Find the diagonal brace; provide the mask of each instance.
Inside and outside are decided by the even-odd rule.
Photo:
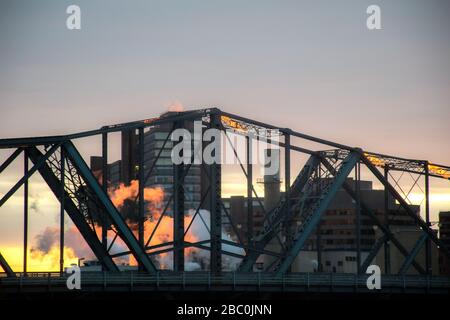
[[[378,239],[377,240],[369,253],[369,254],[362,264],[360,270],[361,268],[362,272],[365,272],[377,255],[379,251],[383,245],[389,238],[387,235],[384,235]]]
[[[316,227],[320,220],[324,211],[326,210],[338,191],[339,191],[343,184],[355,165],[359,161],[360,157],[359,152],[355,150],[350,153],[343,161],[342,165],[331,183],[330,188],[323,193],[322,194],[319,201],[311,214],[307,219],[303,227],[301,232],[295,240],[294,240],[292,248],[287,252],[287,256],[281,260],[281,264],[276,272],[277,276],[281,276],[282,274],[286,273],[309,237]]]
[[[7,262],[6,260],[0,252],[0,265],[9,277],[16,277],[16,276],[14,272]]]
[[[145,251],[129,228],[120,214],[108,196],[103,190],[83,159],[71,141],[69,141],[63,145],[66,152],[67,156],[77,168],[77,169],[87,184],[98,198],[103,207],[109,219],[116,228],[123,241],[125,242],[138,262],[142,265],[147,272],[153,273],[157,272],[156,268]]]
[[[360,200],[360,204],[363,215],[364,214],[371,218],[374,223],[379,227],[388,238],[397,248],[405,257],[409,254],[408,250],[399,242],[386,226],[382,224],[378,218],[372,210],[367,206],[363,200]],[[346,192],[356,201],[356,194],[348,183],[344,181],[343,187]],[[324,158],[322,158],[322,162],[329,171],[334,175],[337,174],[335,170],[328,161]],[[415,261],[412,262],[413,265],[419,273],[424,274],[425,271],[420,264]]]
[[[364,163],[377,178],[384,186],[389,192],[400,204],[404,209],[410,217],[414,219],[416,223],[428,236],[439,248],[449,259],[450,257],[450,252],[449,250],[436,235],[434,232],[420,216],[415,213],[407,203],[400,195],[395,188],[391,185],[374,165],[362,154],[361,158]]]
[[[50,156],[51,155],[57,150],[60,145],[61,144],[55,144],[41,157],[39,159],[29,171],[10,189],[3,197],[0,201],[0,207],[19,189],[22,185],[23,184],[41,167]]]
[[[424,244],[428,237],[427,233],[423,232],[420,238],[418,239],[411,252],[406,258],[399,271],[399,274],[405,274],[408,270],[412,262],[415,258]]]

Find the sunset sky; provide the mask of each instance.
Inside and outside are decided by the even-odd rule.
[[[0,0],[0,138],[62,134],[98,128],[104,125],[154,117],[165,111],[174,103],[182,104],[186,110],[217,106],[223,110],[367,150],[450,165],[450,59],[450,2],[444,0],[296,1],[177,0],[153,1],[38,1]],[[22,235],[22,194],[20,189],[16,196],[0,209],[0,249],[8,257],[13,257],[12,250],[20,250]],[[31,213],[30,241],[48,225],[57,225],[57,204],[41,179],[36,176],[30,189],[35,206]],[[450,182],[433,181],[432,213],[435,220],[439,210],[450,210]],[[66,7],[75,3],[81,7],[81,30],[67,30],[66,25]],[[366,27],[366,8],[372,4],[380,5],[382,29],[369,31]],[[0,198],[20,177],[20,164],[0,175]],[[228,194],[242,193],[236,170],[230,169],[228,178],[223,181]],[[99,138],[78,145],[85,156],[100,153]],[[10,154],[0,150],[0,161]],[[112,151],[112,160],[117,159],[119,150]],[[420,203],[420,193],[412,194]],[[20,268],[20,258],[13,263]]]

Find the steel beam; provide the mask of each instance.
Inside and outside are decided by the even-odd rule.
[[[28,176],[24,182],[24,203],[23,207],[24,213],[24,219],[23,228],[24,226],[23,235],[23,272],[27,274],[28,242],[28,237],[29,215],[28,205],[29,183],[29,175],[28,177],[29,169],[29,162],[28,153],[26,149],[24,152],[24,176]]]
[[[341,166],[328,189],[320,197],[319,201],[310,216],[305,218],[306,220],[302,226],[302,230],[296,239],[295,238],[291,248],[287,253],[286,257],[282,259],[276,273],[279,277],[288,270],[307,240],[315,229],[321,218],[324,211],[326,210],[336,194],[342,186],[345,180],[352,170],[355,165],[360,159],[360,153],[353,150],[343,162]]]
[[[91,228],[85,218],[71,198],[69,194],[65,190],[64,195],[64,202],[65,210],[97,258],[108,271],[118,272],[119,271],[106,249],[99,240],[95,232]],[[39,172],[58,200],[61,202],[61,192],[60,179],[57,178],[51,168],[46,163],[39,168]],[[33,163],[37,163],[43,156],[41,152],[35,147],[28,147],[27,149],[30,159]]]
[[[144,234],[145,208],[144,187],[145,189],[144,174],[144,128],[139,128],[138,133],[138,151],[139,155],[138,158],[139,168],[138,175],[139,187],[138,194],[139,202],[138,225],[138,240],[142,248],[144,248],[145,243]],[[139,264],[139,269],[142,270],[143,266]]]
[[[291,177],[290,170],[290,144],[291,146],[290,139],[290,134],[284,134],[285,141],[284,153],[285,151],[285,200],[286,212],[290,213],[291,209],[291,198],[290,181]],[[293,240],[292,227],[292,218],[290,214],[287,214],[284,220],[284,230],[286,238],[286,242],[289,243]]]
[[[389,231],[390,233],[389,226],[389,194],[386,187],[384,189],[384,223],[386,227]],[[391,271],[390,252],[390,248],[389,239],[385,242],[384,246],[385,268],[385,273],[390,275]],[[389,173],[389,167],[385,165],[384,172],[384,176],[386,180],[387,181],[388,181]]]
[[[210,222],[211,226],[210,230],[211,238],[210,263],[210,268],[212,273],[220,273],[222,268],[222,221],[221,198],[221,164],[214,163],[209,165],[210,177]],[[216,115],[210,115],[210,127],[216,129],[221,129],[221,123],[220,116]],[[212,143],[220,144],[220,141],[215,141]],[[221,146],[217,147],[215,151],[219,150]]]
[[[394,187],[390,184],[373,164],[364,156],[360,157],[364,163],[380,182],[387,188],[389,192],[400,204],[404,209],[409,216],[415,220],[416,224],[425,232],[426,232],[428,236],[439,248],[449,259],[450,257],[450,252],[442,242],[437,237],[434,232],[420,216],[415,213],[407,203],[401,196]]]
[[[418,239],[411,252],[406,258],[404,262],[399,270],[399,274],[405,274],[409,268],[411,264],[428,238],[428,235],[424,232],[423,232],[419,239]]]
[[[65,227],[64,223],[65,201],[65,156],[63,148],[61,146],[60,151],[60,201],[60,231],[59,229],[60,237],[60,273],[62,274],[64,270],[64,238]]]
[[[361,200],[360,179],[360,163],[358,162],[355,166],[355,184],[354,182],[356,196],[355,207],[355,215],[356,221],[355,225],[356,241],[356,255],[357,273],[361,275],[361,217],[360,213],[361,209],[361,203],[360,205]]]
[[[143,127],[147,127],[161,125],[167,123],[171,123],[175,121],[188,120],[194,120],[209,115],[212,109],[204,109],[200,110],[194,110],[162,118],[158,118],[157,120],[150,122],[143,120],[123,124],[106,126],[99,129],[91,130],[72,134],[55,136],[34,137],[16,138],[0,139],[0,149],[7,148],[16,148],[26,146],[35,146],[61,143],[65,141],[89,137],[106,133],[118,132],[124,130],[133,130]]]
[[[98,182],[75,147],[72,142],[68,141],[64,145],[67,156],[78,170],[78,172],[89,187],[99,199],[105,210],[105,214],[115,227],[122,239],[129,248],[136,260],[143,265],[144,269],[145,270],[150,273],[156,273],[156,268],[132,232],[129,228],[120,214],[110,199],[107,194],[105,194]]]
[[[108,170],[108,134],[103,132],[102,137],[102,186],[103,192],[107,194],[108,190],[108,181],[109,177]],[[102,225],[102,242],[104,247],[106,248],[108,247],[107,234],[109,226],[108,220],[107,220],[106,216],[102,215],[101,219]]]
[[[0,200],[0,207],[30,178],[45,162],[57,149],[60,145],[53,145],[43,156],[39,158],[39,159],[29,171],[28,169],[25,174]]]
[[[390,231],[388,227],[385,224],[381,223],[375,214],[370,208],[370,207],[366,205],[364,201],[360,201],[362,212],[366,215],[379,227],[388,238],[397,248],[405,257],[409,254],[408,250],[400,243]],[[356,195],[354,191],[348,183],[344,182],[343,187],[346,192],[352,197],[352,199],[356,201]],[[333,175],[337,174],[336,173],[333,167],[329,163],[326,159],[322,158],[322,162]],[[425,270],[415,261],[413,261],[413,265],[419,273],[424,274]]]
[[[184,181],[185,174],[184,171],[184,159],[183,162],[179,164],[173,164],[173,240],[174,244],[173,251],[173,267],[174,271],[184,271],[184,231],[185,227],[184,224],[185,206]],[[179,129],[184,128],[184,122],[176,122],[174,125],[175,129]],[[185,155],[180,154],[180,158]],[[185,141],[180,142],[185,144]]]
[[[430,201],[429,178],[429,166],[428,162],[424,162],[425,182],[425,215],[426,219],[425,221],[429,229],[430,227],[431,229],[430,214]],[[427,274],[431,275],[432,274],[431,251],[431,242],[429,238],[427,237],[426,241],[425,252],[425,268],[427,272]]]
[[[372,262],[376,257],[379,251],[383,245],[389,239],[387,235],[383,235],[382,237],[378,238],[368,255],[360,267],[361,272],[364,273]]]
[[[247,118],[218,110],[217,112],[225,116],[248,123],[253,124],[257,126],[269,129],[274,129],[286,134],[307,140],[315,142],[333,147],[341,149],[352,150],[353,148],[348,146],[337,143],[323,139],[304,134],[299,132],[294,131],[288,128],[282,128],[278,127],[265,123],[257,121]]]
[[[6,260],[0,252],[0,265],[6,274],[10,277],[16,277],[16,275],[12,269],[9,265]]]
[[[0,174],[18,157],[23,150],[22,148],[17,148],[0,166]]]
[[[274,218],[264,222],[269,225],[268,231],[263,234],[254,244],[254,250],[251,250],[242,261],[239,267],[240,271],[248,272],[252,271],[254,264],[260,255],[260,253],[274,237],[274,231],[284,217],[290,214],[287,210],[286,201],[281,201],[278,206],[268,214],[276,216]],[[315,156],[311,156],[306,163],[298,175],[290,188],[290,192],[296,191],[301,192],[308,180],[314,172],[320,162],[319,158]]]

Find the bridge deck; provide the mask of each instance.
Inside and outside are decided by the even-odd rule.
[[[159,272],[155,275],[136,272],[124,272],[117,274],[105,272],[81,272],[81,292],[153,292],[157,291],[168,292],[188,291],[197,292],[203,291],[230,292],[288,292],[297,293],[312,292],[335,293],[396,293],[427,294],[450,294],[450,278],[444,277],[432,277],[408,275],[403,276],[391,275],[385,275],[381,277],[381,290],[369,290],[366,285],[368,275],[321,273],[293,273],[278,277],[271,273],[240,273],[224,272],[218,276],[207,272]],[[66,285],[67,275],[62,276],[58,273],[33,273],[23,274],[17,273],[15,277],[7,277],[4,272],[0,277],[0,294],[16,293],[63,292],[68,292]]]

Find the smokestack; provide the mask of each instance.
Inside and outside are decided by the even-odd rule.
[[[268,212],[276,207],[280,199],[280,149],[266,149],[265,154],[264,179],[261,181],[264,185],[264,203],[265,211]],[[263,255],[257,262],[262,263],[264,269],[269,266],[274,262],[274,257],[266,255]],[[267,249],[276,252],[280,252],[281,248],[279,243],[273,240],[267,245]]]
[[[278,203],[280,199],[280,149],[266,149],[265,156],[266,157],[265,162],[264,170],[265,170],[263,181],[264,187],[264,207],[267,212],[273,209]]]

